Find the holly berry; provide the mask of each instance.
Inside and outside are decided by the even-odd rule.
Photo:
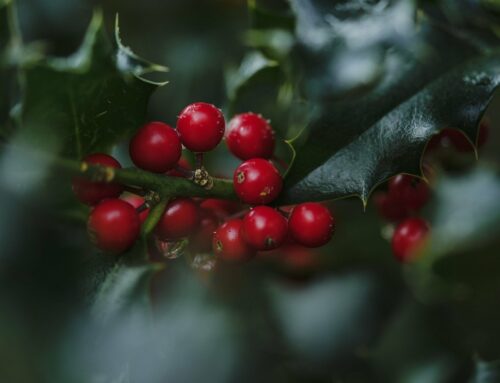
[[[244,113],[236,116],[229,122],[228,129],[226,136],[226,143],[230,151],[237,157],[243,160],[247,160],[253,158],[263,158],[268,159],[272,157],[275,145],[275,141],[274,132],[269,123],[260,115],[253,113]]]
[[[209,252],[212,247],[212,241],[213,235],[216,230],[218,226],[218,221],[217,217],[212,210],[204,209],[200,209],[200,213],[199,226],[195,234],[190,237],[190,244],[193,249],[198,252]]]
[[[389,181],[388,190],[390,201],[394,204],[398,205],[402,208],[412,211],[418,211],[427,203],[430,197],[430,191],[426,182],[410,175],[401,174],[394,177]]]
[[[144,205],[144,198],[141,197],[136,195],[130,194],[127,195],[120,198],[127,202],[136,209]],[[140,212],[138,212],[140,221],[142,223],[145,221],[149,213],[149,208],[146,209]]]
[[[161,122],[150,122],[140,128],[130,142],[129,149],[131,158],[135,165],[142,169],[157,173],[163,173],[175,167],[180,158],[182,151],[182,147],[179,136],[175,130],[168,125]]]
[[[139,217],[135,209],[128,203],[119,199],[108,199],[101,202],[94,208],[90,214],[87,225],[87,229],[91,240],[98,248],[104,251],[114,253],[120,253],[126,250],[132,246],[138,237],[140,228],[140,222]]]
[[[245,203],[256,205],[263,204],[268,204],[278,196],[282,189],[282,178],[275,166],[267,160],[256,158],[245,161],[235,170],[233,178],[235,191],[239,198]]]
[[[273,208],[266,206],[257,206],[250,211],[243,219],[242,231],[242,235],[244,239],[249,245],[257,250],[271,250],[276,248],[283,244],[287,236],[287,221],[283,215]]]
[[[89,205],[95,205],[102,200],[108,198],[114,198],[119,196],[123,190],[122,186],[116,183],[94,182],[82,177],[75,177],[72,182],[72,189],[79,201]],[[112,168],[121,168],[120,164],[114,157],[101,153],[97,153],[86,156],[83,160],[86,163],[93,165],[100,165]]]
[[[219,227],[215,232],[213,236],[213,250],[216,256],[222,259],[230,261],[245,261],[253,257],[256,252],[246,243],[241,234],[241,227],[244,222],[240,219],[234,219],[228,221]]]
[[[289,219],[289,231],[291,236],[297,243],[306,247],[319,247],[325,245],[332,237],[335,225],[333,217],[328,209],[324,205],[317,203],[310,202],[298,205],[293,209]]]
[[[200,207],[206,209],[211,210],[219,219],[223,219],[230,215],[234,214],[239,211],[241,207],[240,203],[234,201],[219,199],[214,199],[210,198],[204,200],[200,203]]]
[[[197,204],[191,198],[177,198],[168,204],[162,217],[159,221],[156,227],[155,232],[160,239],[165,241],[170,240],[174,240],[186,237],[195,231],[199,222],[199,212]]]
[[[441,148],[453,148],[459,152],[464,153],[473,152],[474,150],[473,143],[466,137],[464,133],[456,129],[447,128],[432,137],[428,144],[427,149],[431,151]],[[487,121],[482,121],[480,125],[476,141],[477,148],[481,148],[487,141],[489,134],[489,125]]]
[[[410,212],[396,200],[395,202],[387,192],[377,192],[374,196],[374,202],[378,212],[384,218],[389,221],[398,222],[405,218],[407,218]]]
[[[177,121],[177,130],[184,146],[188,149],[194,152],[206,152],[215,148],[219,143],[224,135],[225,127],[225,122],[224,117],[220,109],[211,104],[199,102],[187,106],[181,113]]]
[[[407,262],[413,260],[418,250],[422,245],[428,235],[429,227],[425,220],[418,218],[409,218],[400,223],[395,229],[392,240],[392,247],[395,257],[402,262]]]

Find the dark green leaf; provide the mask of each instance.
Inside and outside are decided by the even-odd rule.
[[[96,12],[92,20],[83,43],[77,52],[68,58],[47,58],[30,63],[25,63],[22,70],[24,79],[23,86],[24,93],[22,115],[22,126],[18,136],[19,142],[61,152],[63,156],[79,158],[90,152],[109,150],[112,145],[129,136],[144,120],[149,97],[160,84],[145,79],[144,75],[152,72],[165,71],[165,68],[146,62],[138,57],[121,44],[116,26],[117,47],[113,48],[106,37],[101,14]]]
[[[372,188],[394,174],[404,172],[420,174],[420,157],[428,139],[442,128],[452,126],[463,130],[474,141],[479,122],[500,80],[500,54],[484,55],[462,41],[423,23],[420,27],[420,33],[415,39],[410,51],[394,50],[388,59],[392,64],[392,69],[373,91],[358,99],[350,99],[319,107],[317,118],[310,124],[307,142],[297,150],[296,162],[287,179],[283,202],[295,202],[310,200],[322,200],[357,195],[365,202]]]

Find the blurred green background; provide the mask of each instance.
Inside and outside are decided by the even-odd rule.
[[[59,192],[48,192],[46,186],[29,188],[32,179],[30,158],[7,161],[9,153],[3,152],[0,176],[0,382],[100,383],[265,382],[391,382],[414,383],[441,382],[500,382],[499,354],[500,350],[500,240],[500,185],[497,169],[500,153],[499,100],[495,100],[487,113],[491,119],[491,136],[477,163],[473,153],[449,157],[438,171],[434,200],[425,214],[436,226],[439,237],[429,252],[432,261],[403,267],[394,260],[384,233],[388,230],[370,203],[365,212],[359,199],[340,200],[332,204],[339,226],[331,245],[313,253],[311,265],[287,267],[273,259],[262,259],[243,266],[222,265],[214,272],[208,273],[180,258],[168,262],[164,268],[127,267],[94,251],[79,220],[66,219],[49,207],[59,203]],[[71,0],[18,0],[21,31],[27,42],[43,42],[48,53],[62,57],[77,50],[96,6],[102,8],[109,32],[113,30],[115,14],[119,13],[122,39],[139,55],[169,67],[168,85],[157,90],[150,102],[149,117],[174,124],[177,115],[188,103],[203,100],[229,109],[225,79],[229,69],[238,67],[248,49],[245,45],[250,19],[245,0],[112,0],[97,2]],[[214,170],[227,174],[235,164],[223,151],[214,157]],[[279,8],[279,1],[266,3],[270,9]],[[470,223],[462,231],[458,230],[463,222]],[[440,257],[431,257],[441,249]]]

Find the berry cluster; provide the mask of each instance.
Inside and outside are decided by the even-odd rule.
[[[400,174],[390,179],[388,183],[386,191],[379,191],[374,197],[374,201],[380,215],[388,221],[396,224],[392,239],[392,248],[395,256],[398,260],[405,262],[409,261],[413,258],[426,235],[429,229],[426,222],[417,216],[430,198],[430,190],[428,184],[423,180],[416,177],[404,174]]]
[[[305,203],[289,208],[281,209],[267,206],[278,197],[282,189],[282,176],[272,161],[275,147],[275,134],[269,122],[260,115],[252,113],[239,114],[230,121],[226,130],[224,117],[221,111],[213,105],[205,103],[197,103],[187,106],[179,115],[175,129],[162,122],[151,122],[141,127],[131,139],[129,147],[130,158],[136,167],[150,172],[188,178],[199,185],[209,189],[213,186],[213,180],[203,166],[203,153],[213,150],[225,136],[227,147],[232,154],[243,161],[234,172],[233,181],[234,191],[240,202],[212,199],[196,199],[180,196],[170,200],[154,229],[154,252],[172,257],[186,243],[195,252],[208,252],[212,250],[220,259],[241,261],[252,258],[257,252],[274,250],[282,246],[293,244],[309,248],[322,246],[330,240],[333,234],[335,222],[328,208],[318,203]],[[106,252],[119,253],[129,249],[139,237],[141,228],[156,201],[144,190],[124,187],[118,184],[104,180],[91,180],[78,177],[73,180],[73,190],[80,201],[93,207],[88,222],[89,236],[95,245]],[[111,156],[98,153],[83,158],[84,165],[100,165],[111,171],[121,168],[120,163]],[[195,154],[196,164],[194,171],[183,155],[183,147]]]
[[[427,182],[419,178],[410,175],[400,174],[390,179],[387,185],[387,190],[377,192],[374,196],[375,205],[381,217],[396,225],[392,235],[392,247],[395,257],[402,262],[412,261],[429,233],[429,225],[425,220],[419,217],[420,212],[430,199],[431,191]],[[474,146],[463,133],[456,129],[446,128],[436,135],[429,141],[424,158],[424,173],[428,179],[432,177],[432,163],[436,156],[444,152],[455,151],[459,153],[470,153],[474,151]],[[475,147],[480,148],[486,143],[489,133],[489,125],[484,120],[480,125]]]

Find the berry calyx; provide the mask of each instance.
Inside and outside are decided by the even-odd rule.
[[[91,212],[87,224],[87,228],[90,239],[98,248],[106,252],[115,253],[120,253],[130,248],[138,238],[140,227],[139,217],[135,209],[128,203],[119,199],[108,199],[99,203]]]
[[[392,240],[392,249],[395,256],[399,261],[404,262],[412,261],[418,253],[419,248],[422,246],[428,234],[429,228],[427,222],[419,218],[409,218],[400,223],[395,229]]]
[[[286,239],[288,226],[286,218],[276,210],[267,206],[257,206],[250,211],[243,219],[242,231],[242,235],[245,241],[252,247],[259,251],[275,249],[283,244]]]
[[[219,143],[224,135],[225,127],[225,122],[224,117],[220,109],[211,104],[199,102],[187,106],[180,114],[177,121],[177,129],[183,145],[188,149],[194,152],[206,152],[215,148]]]
[[[275,141],[274,132],[268,121],[260,115],[253,113],[244,113],[236,116],[229,122],[226,134],[226,143],[230,151],[237,157],[243,160],[247,160],[253,158],[261,158],[268,159],[272,157],[275,145]]]
[[[219,227],[214,233],[212,245],[215,255],[220,258],[229,261],[245,261],[251,259],[257,252],[249,246],[244,240],[241,234],[241,227],[244,222],[240,219],[234,219],[228,221]]]
[[[199,226],[195,233],[190,238],[190,242],[191,248],[197,252],[209,252],[212,247],[212,240],[214,232],[218,229],[218,219],[216,215],[210,210],[201,208],[200,211]]]
[[[176,240],[191,235],[196,229],[199,222],[199,212],[197,204],[191,198],[177,198],[170,202],[167,206],[164,213],[158,223],[155,229],[155,233],[160,239],[165,241],[172,240]]]
[[[161,122],[150,122],[140,128],[130,142],[129,149],[131,158],[136,167],[156,173],[163,173],[175,167],[181,156],[182,151],[182,147],[180,139],[176,131],[168,125]]]
[[[289,218],[289,231],[292,238],[299,244],[306,247],[319,247],[325,245],[331,238],[333,234],[335,225],[333,217],[328,208],[318,203],[310,202],[297,205],[292,211]]]
[[[430,197],[430,191],[426,182],[416,177],[404,174],[399,174],[389,180],[388,191],[390,201],[404,209],[411,211],[418,211],[427,203]]]
[[[97,182],[81,177],[75,177],[72,182],[72,188],[78,200],[89,205],[95,205],[104,199],[111,198],[115,198],[119,196],[123,190],[122,186],[116,183]],[[117,169],[122,168],[120,164],[114,157],[101,153],[97,153],[86,156],[83,160],[83,162],[93,165],[99,165]]]
[[[136,195],[130,194],[127,195],[120,198],[125,201],[135,208],[136,209],[143,206],[145,201],[142,197]],[[138,212],[139,217],[141,224],[145,221],[149,213],[149,208],[145,209],[145,210]]]
[[[233,178],[235,191],[242,202],[254,205],[267,204],[271,202],[278,196],[282,189],[282,179],[280,174],[274,165],[267,160],[258,158],[245,161],[235,170]]]

